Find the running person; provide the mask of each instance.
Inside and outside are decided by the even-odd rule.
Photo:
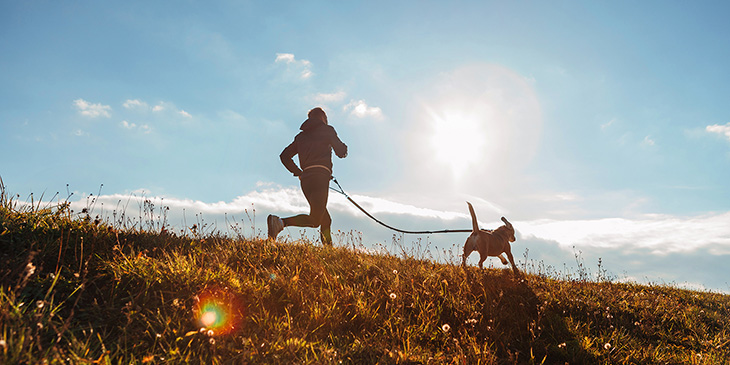
[[[320,228],[321,237],[323,244],[332,245],[331,230],[331,217],[326,208],[329,189],[329,182],[332,176],[332,149],[339,158],[345,158],[347,154],[347,147],[339,138],[334,128],[328,124],[327,117],[323,109],[317,107],[309,111],[308,118],[300,127],[301,131],[295,138],[293,142],[284,149],[280,156],[281,161],[287,169],[300,179],[300,184],[302,191],[310,206],[310,214],[302,214],[284,218],[273,215],[267,216],[268,236],[273,239],[287,226]],[[292,159],[298,153],[300,168]]]

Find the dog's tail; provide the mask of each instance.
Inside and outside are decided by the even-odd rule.
[[[469,202],[467,202],[471,216],[472,220],[473,232],[479,232],[479,228],[477,220],[476,215],[472,206]]]

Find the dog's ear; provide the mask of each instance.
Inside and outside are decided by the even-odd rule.
[[[505,217],[501,217],[501,219],[508,227],[512,227],[512,224],[510,222],[509,223]]]

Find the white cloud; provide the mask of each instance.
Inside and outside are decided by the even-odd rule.
[[[646,146],[650,147],[655,145],[655,142],[649,135],[645,136],[641,144],[644,146]]]
[[[648,215],[641,219],[610,218],[590,220],[542,220],[519,223],[519,231],[524,235],[558,242],[561,246],[568,247],[572,245],[618,249],[645,248],[656,254],[662,254],[693,251],[700,248],[706,248],[715,254],[730,255],[730,227],[727,223],[730,219],[730,212],[690,217],[681,217],[666,215]]]
[[[135,123],[129,123],[128,121],[124,120],[120,123],[123,128],[128,129],[133,129],[137,126],[136,125]]]
[[[275,62],[279,63],[280,62],[291,63],[295,62],[295,57],[293,54],[285,53],[277,53],[276,56]]]
[[[307,79],[314,75],[311,69],[312,65],[310,61],[302,59],[303,60],[297,60],[293,54],[287,53],[276,53],[275,63],[282,63],[286,64],[289,70],[299,73],[298,74],[301,79]]]
[[[160,115],[164,115],[169,116],[176,115],[184,117],[184,118],[193,119],[193,116],[188,112],[182,109],[179,109],[175,104],[170,102],[161,101],[152,108],[152,112]]]
[[[339,92],[331,93],[319,93],[315,95],[314,100],[317,102],[322,103],[337,102],[341,101],[346,97],[346,93],[343,91],[337,91]]]
[[[93,104],[83,99],[74,100],[74,104],[79,111],[81,115],[91,118],[104,117],[108,118],[111,117],[111,107],[107,105],[103,105],[99,103]]]
[[[715,125],[709,125],[706,127],[706,131],[710,133],[716,133],[722,135],[724,135],[729,141],[730,139],[730,123],[728,123],[724,125],[713,124]]]
[[[72,133],[75,134],[73,135],[80,137],[87,136],[89,135],[88,132],[86,132],[80,129],[78,129]]]
[[[372,117],[379,120],[383,119],[383,115],[382,111],[380,107],[373,107],[369,106],[364,100],[359,100],[357,101],[353,100],[342,108],[345,112],[349,111],[350,115],[360,118]]]
[[[150,107],[149,106],[146,102],[141,101],[137,99],[128,99],[123,103],[123,107],[127,109],[131,109],[146,110]]]
[[[150,125],[145,124],[138,126],[134,123],[131,123],[125,120],[123,120],[120,124],[121,127],[128,130],[138,130],[145,134],[149,134],[151,131],[151,127],[148,126]]]

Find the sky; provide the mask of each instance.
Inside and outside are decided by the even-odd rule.
[[[631,1],[594,2],[412,1],[291,2],[273,1],[131,1],[120,3],[85,1],[0,1],[0,174],[7,192],[20,201],[70,199],[78,210],[92,204],[95,214],[125,216],[131,223],[161,215],[164,206],[168,223],[182,231],[199,221],[209,229],[252,237],[265,235],[266,214],[292,215],[308,211],[297,181],[279,162],[279,153],[293,140],[309,109],[321,105],[349,151],[347,159],[334,159],[334,175],[349,195],[384,222],[403,229],[471,228],[466,201],[473,203],[482,228],[497,228],[503,215],[518,230],[513,249],[519,267],[567,276],[587,267],[593,276],[605,269],[615,281],[678,285],[694,289],[730,292],[730,128],[730,28],[727,2]],[[467,234],[397,235],[369,220],[342,196],[332,191],[329,204],[337,245],[357,245],[415,253],[436,260],[456,263]],[[283,241],[317,236],[314,229],[285,228]],[[154,203],[153,214],[145,210],[144,200]],[[494,257],[487,264],[502,267]]]

